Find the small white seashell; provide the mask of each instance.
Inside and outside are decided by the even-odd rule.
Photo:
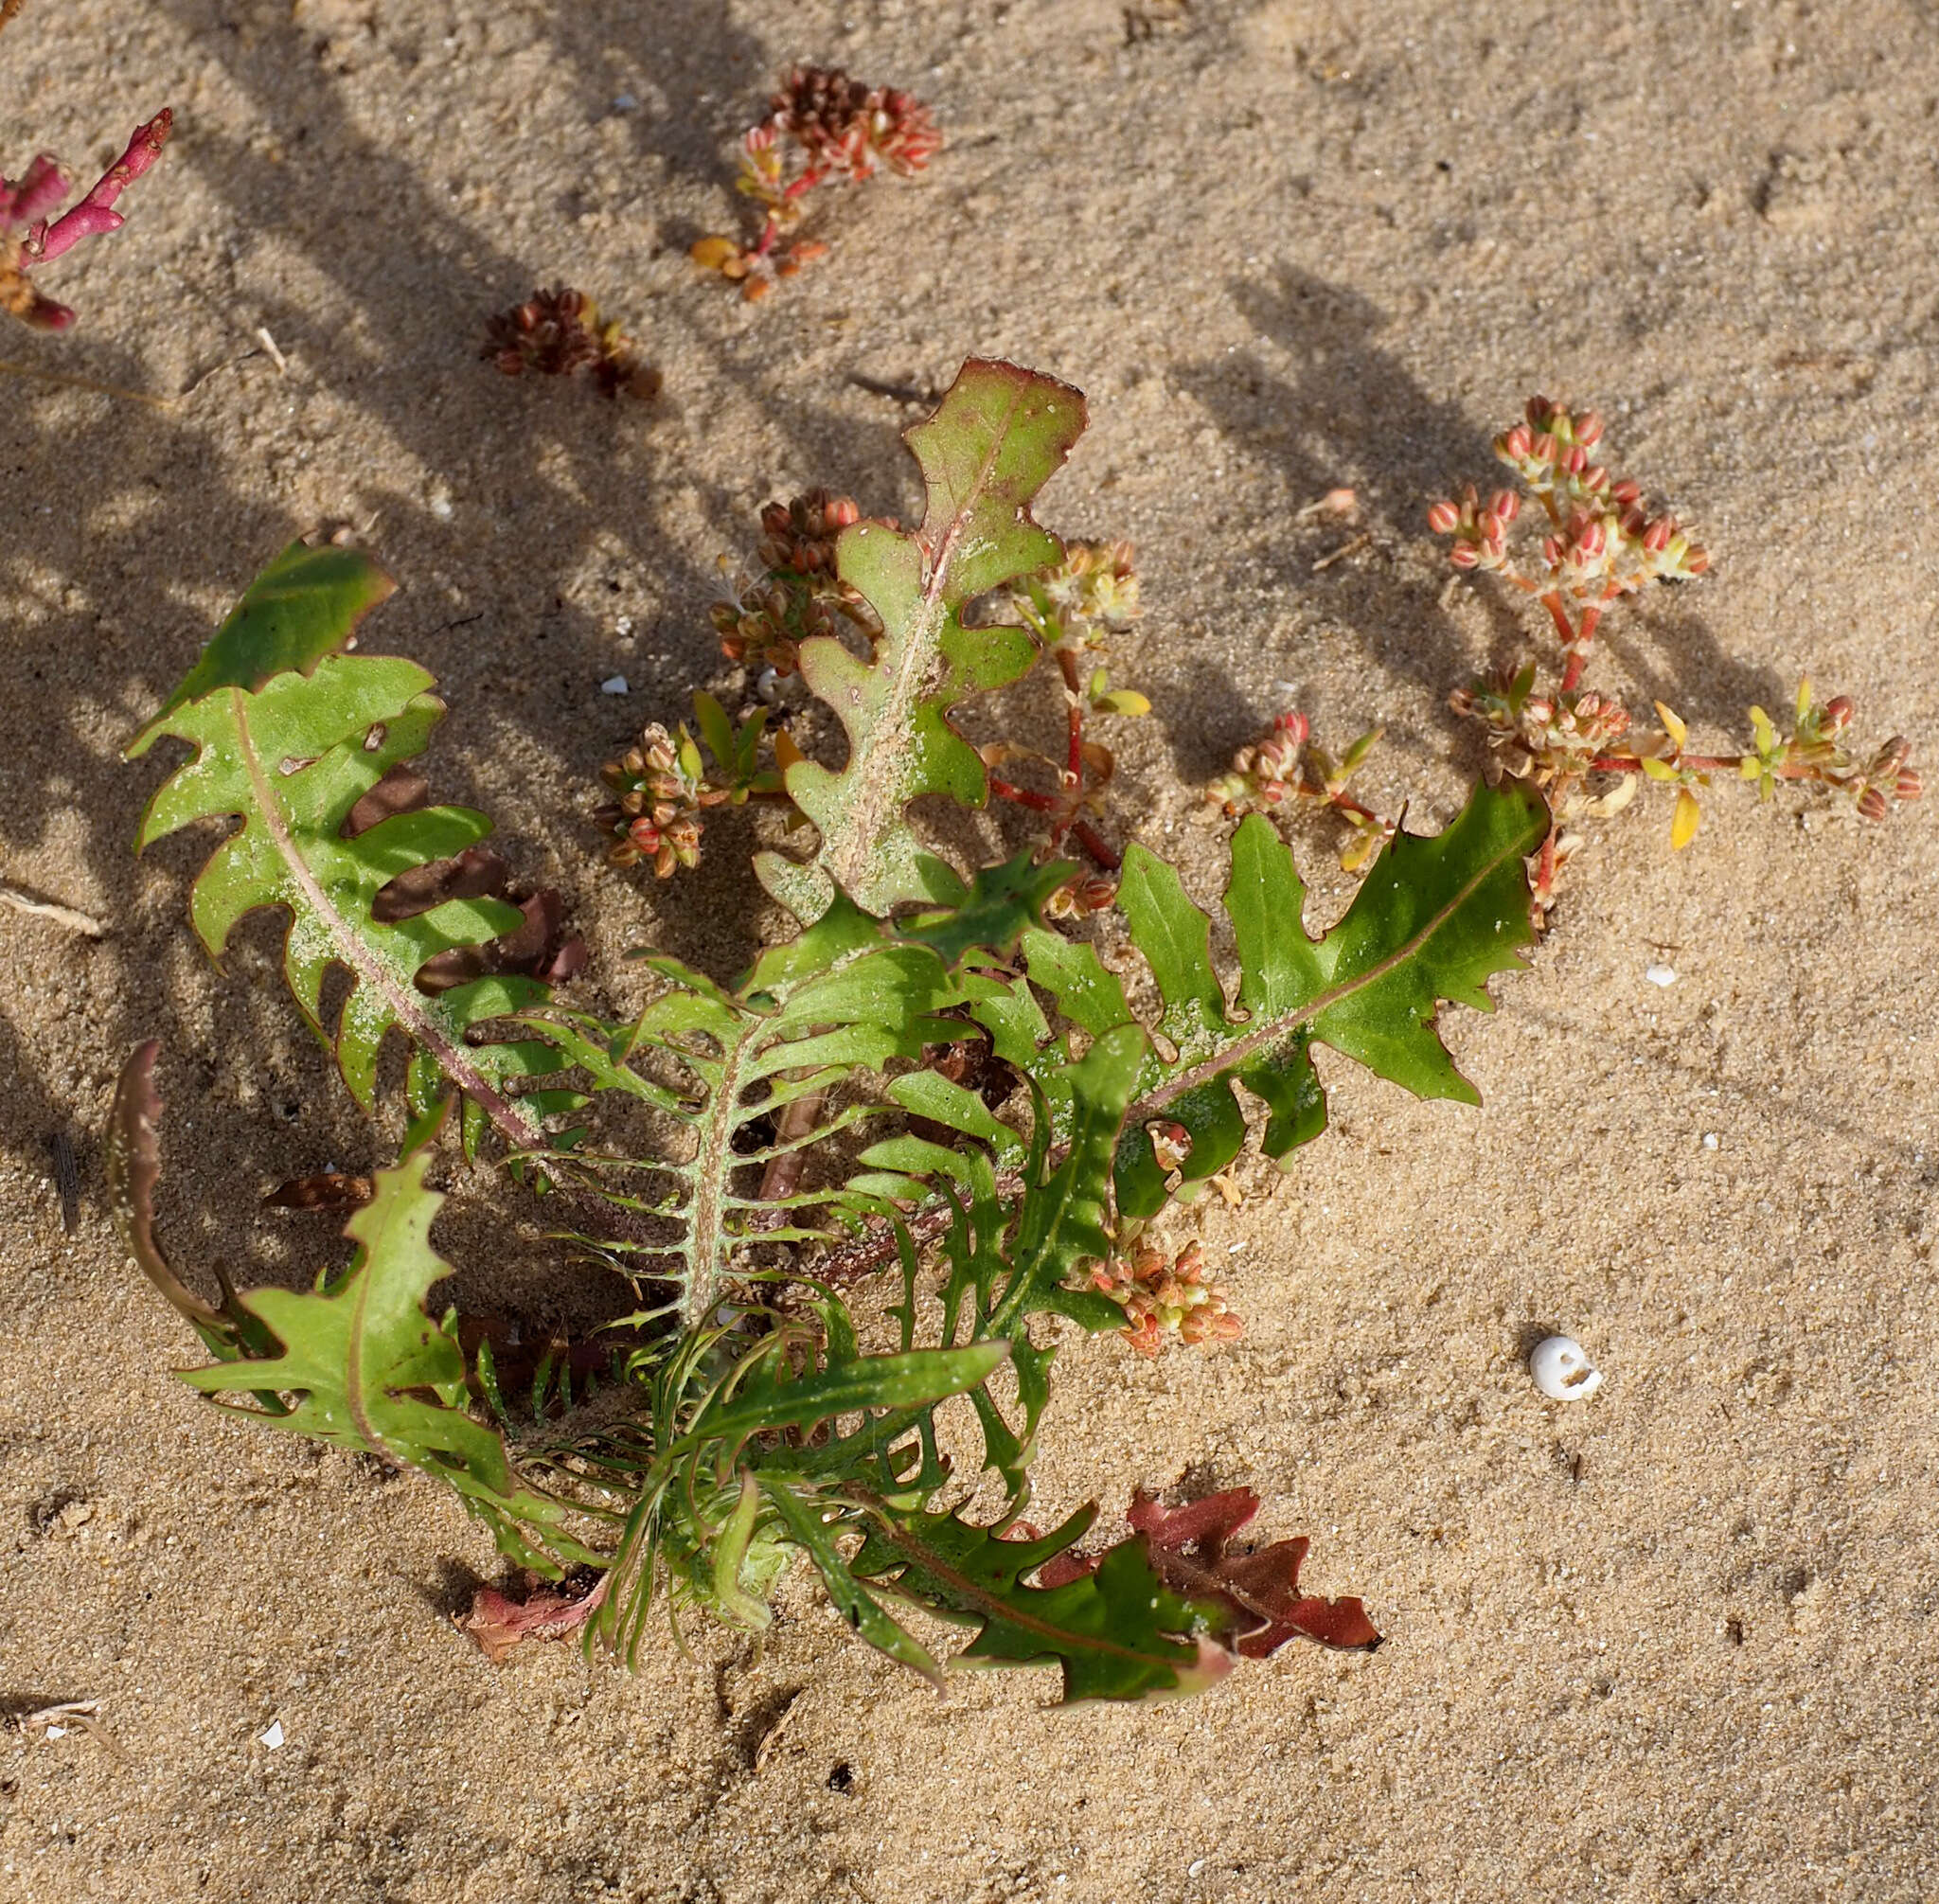
[[[267,1729],[258,1736],[258,1743],[270,1750],[280,1749],[285,1742],[285,1735],[281,1720],[273,1720]]]
[[[615,674],[607,678],[600,683],[600,691],[605,694],[618,696],[626,695],[630,691],[627,678],[621,674]]]
[[[1531,1377],[1539,1390],[1552,1400],[1574,1401],[1585,1399],[1598,1388],[1604,1377],[1574,1340],[1564,1336],[1552,1336],[1539,1343],[1528,1358]]]
[[[1677,981],[1678,974],[1674,969],[1667,964],[1657,962],[1647,966],[1644,975],[1646,981],[1660,988],[1666,988]]]

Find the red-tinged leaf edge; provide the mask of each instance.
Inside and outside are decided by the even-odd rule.
[[[156,731],[176,710],[227,685],[254,694],[273,676],[292,669],[310,676],[324,657],[353,645],[357,622],[394,591],[395,582],[361,550],[331,545],[313,547],[299,540],[291,543],[254,579],[183,681],[127,751],[131,757],[145,751]]]
[[[1295,1636],[1306,1636],[1335,1649],[1371,1651],[1382,1642],[1359,1597],[1332,1599],[1299,1593],[1299,1574],[1310,1543],[1305,1537],[1274,1542],[1251,1554],[1227,1555],[1226,1542],[1254,1519],[1260,1503],[1251,1489],[1231,1489],[1170,1509],[1146,1495],[1135,1496],[1128,1517],[1133,1529],[1144,1536],[1154,1570],[1172,1591],[1199,1602],[1225,1607],[1234,1622],[1221,1637],[1244,1658],[1265,1658]]]

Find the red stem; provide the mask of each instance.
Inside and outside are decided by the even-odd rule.
[[[1067,830],[1072,832],[1096,863],[1105,870],[1115,871],[1121,867],[1121,857],[1086,821],[1071,818],[1065,805],[1052,796],[1016,786],[991,775],[987,780],[991,796],[1017,804],[1032,810],[1063,817],[1058,835]]]

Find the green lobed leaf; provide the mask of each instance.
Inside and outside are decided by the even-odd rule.
[[[977,596],[1059,558],[1058,542],[1031,520],[1028,505],[1064,460],[1085,425],[1082,394],[1059,382],[1004,362],[967,362],[934,415],[906,435],[928,487],[924,519],[914,532],[868,521],[845,527],[837,545],[840,578],[864,596],[883,624],[871,659],[861,661],[832,636],[802,643],[799,667],[809,688],[834,710],[848,736],[849,758],[839,771],[799,760],[786,772],[786,791],[821,831],[821,848],[809,867],[771,852],[756,863],[768,888],[805,919],[817,915],[837,888],[878,916],[899,902],[935,899],[934,861],[923,853],[904,810],[918,796],[939,793],[970,807],[985,803],[987,783],[980,757],[949,722],[950,712],[966,697],[1020,679],[1036,659],[1036,644],[1023,627],[965,627],[962,611]]]
[[[1325,1042],[1422,1096],[1479,1101],[1440,1041],[1437,1013],[1443,1001],[1491,1010],[1485,981],[1518,965],[1520,949],[1531,943],[1524,860],[1545,834],[1549,818],[1538,794],[1515,782],[1477,789],[1454,822],[1435,837],[1397,833],[1384,848],[1338,925],[1315,941],[1301,923],[1307,892],[1290,854],[1263,815],[1247,818],[1235,836],[1224,904],[1238,952],[1237,998],[1231,1000],[1211,958],[1210,918],[1187,898],[1175,871],[1139,845],[1127,853],[1119,899],[1135,946],[1149,965],[1164,1005],[1157,1029],[1172,1055],[1151,1046],[1143,1051],[1116,1153],[1113,1189],[1120,1217],[1151,1217],[1171,1195],[1147,1127],[1159,1120],[1183,1127],[1190,1145],[1180,1174],[1186,1189],[1227,1166],[1245,1144],[1248,1113],[1235,1085],[1267,1107],[1263,1151],[1279,1160],[1324,1130],[1326,1106],[1308,1046]],[[1023,934],[1021,952],[1030,979],[1051,993],[1065,1020],[1097,1041],[1130,1020],[1122,987],[1091,948],[1040,929]],[[987,988],[970,1011],[991,1033],[997,1053],[1041,1083],[1062,1129],[1068,1122],[1063,1038],[1034,1036],[1023,982]]]
[[[209,952],[219,959],[238,921],[261,907],[288,911],[285,972],[299,1005],[334,1053],[353,1096],[370,1107],[383,1038],[396,1028],[418,1048],[412,1097],[421,1112],[448,1078],[515,1145],[541,1142],[541,1123],[511,1093],[513,1083],[552,1067],[545,1046],[479,1040],[484,1022],[541,1005],[548,988],[511,973],[480,977],[430,996],[416,980],[438,953],[486,945],[524,923],[520,909],[495,898],[455,898],[389,923],[376,917],[378,896],[396,878],[452,860],[492,832],[487,815],[455,806],[398,811],[349,836],[352,810],[393,768],[418,756],[444,710],[425,671],[404,659],[340,655],[358,615],[389,586],[361,557],[350,565],[297,544],[278,558],[209,645],[196,669],[127,751],[137,757],[165,735],[189,742],[196,753],[155,792],[142,819],[140,847],[198,820],[231,819],[241,823],[213,852],[191,889],[191,921]],[[323,991],[331,967],[345,968],[355,982],[332,1034],[322,1023]]]
[[[431,1153],[422,1148],[398,1167],[376,1173],[372,1199],[345,1226],[360,1248],[348,1269],[333,1282],[324,1275],[311,1294],[262,1288],[234,1299],[275,1340],[276,1354],[184,1372],[182,1379],[231,1413],[429,1473],[453,1487],[493,1530],[504,1553],[556,1575],[560,1563],[602,1562],[567,1531],[571,1508],[522,1484],[501,1436],[467,1413],[467,1368],[452,1314],[438,1321],[425,1311],[427,1292],[452,1270],[429,1246],[429,1229],[444,1199],[423,1183]],[[284,1413],[271,1413],[240,1397],[266,1393],[289,1397]]]
[[[1095,1506],[1083,1508],[1042,1538],[1012,1539],[950,1513],[894,1514],[877,1506],[869,1514],[865,1539],[845,1569],[857,1582],[885,1581],[937,1614],[976,1623],[978,1633],[958,1660],[980,1666],[1056,1664],[1061,1668],[1063,1701],[1139,1699],[1193,1695],[1222,1677],[1232,1663],[1222,1648],[1196,1637],[1205,1612],[1165,1587],[1153,1569],[1142,1538],[1110,1549],[1094,1571],[1055,1587],[1028,1585],[1023,1578],[1077,1542],[1096,1516]]]

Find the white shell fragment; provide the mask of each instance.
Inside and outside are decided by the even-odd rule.
[[[1644,975],[1646,981],[1657,987],[1666,988],[1676,982],[1678,975],[1674,968],[1664,963],[1655,962],[1646,967]]]
[[[603,680],[600,684],[601,692],[608,695],[621,696],[630,692],[628,679],[622,674],[615,674]]]
[[[1529,1357],[1530,1376],[1542,1395],[1554,1400],[1575,1401],[1585,1399],[1600,1386],[1603,1377],[1575,1340],[1563,1336],[1552,1336],[1539,1343]]]
[[[285,1733],[281,1721],[277,1719],[273,1721],[267,1729],[258,1736],[258,1742],[267,1749],[274,1751],[281,1748],[285,1742]]]

